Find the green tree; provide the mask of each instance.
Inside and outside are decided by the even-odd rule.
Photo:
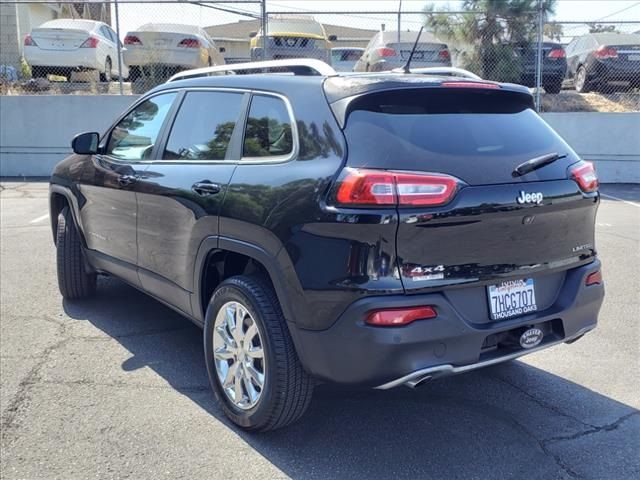
[[[552,40],[561,41],[564,34],[563,28],[562,24],[556,23],[545,23],[543,31],[545,36]]]
[[[460,52],[459,59],[461,66],[479,74],[484,78],[502,81],[519,81],[521,72],[521,66],[513,47],[519,43],[529,43],[535,40],[538,22],[539,0],[463,0],[461,7],[462,13],[435,13],[435,4],[428,4],[425,9],[425,23],[427,28],[441,38],[455,45]],[[542,0],[542,9],[545,19],[554,12],[557,0]]]

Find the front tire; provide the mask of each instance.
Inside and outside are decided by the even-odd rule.
[[[59,290],[63,297],[69,300],[85,298],[95,293],[96,287],[96,273],[88,271],[85,261],[80,238],[69,207],[64,207],[58,217],[56,236],[57,271]]]
[[[237,425],[246,430],[266,431],[284,427],[300,418],[309,405],[313,389],[313,381],[303,369],[298,358],[276,295],[271,286],[261,277],[236,276],[225,280],[214,293],[207,308],[204,332],[205,359],[210,382],[216,397],[226,416]]]

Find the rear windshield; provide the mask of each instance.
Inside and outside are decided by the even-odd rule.
[[[525,181],[543,180],[566,177],[566,166],[578,160],[569,147],[529,106],[529,102],[510,93],[490,91],[456,91],[452,89],[426,89],[375,93],[356,101],[350,108],[345,131],[349,149],[348,162],[349,166],[438,172],[451,174],[471,184],[485,184],[514,182],[510,172],[520,163],[552,152],[567,154],[568,158],[526,175]]]

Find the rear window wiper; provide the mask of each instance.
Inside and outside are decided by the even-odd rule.
[[[550,164],[554,162],[559,159],[567,157],[567,154],[561,154],[554,152],[538,157],[534,158],[523,163],[519,165],[513,170],[512,175],[514,177],[519,177],[538,169]]]

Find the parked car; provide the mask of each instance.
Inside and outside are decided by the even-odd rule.
[[[148,23],[136,30],[127,33],[124,40],[126,48],[124,58],[130,69],[131,80],[135,81],[144,73],[149,74],[155,69],[160,68],[164,71],[163,75],[168,77],[179,71],[183,70],[225,64],[224,57],[220,54],[225,49],[219,49],[204,29],[193,25]]]
[[[269,18],[266,40],[266,56],[263,51],[264,35],[262,28],[257,32],[251,34],[250,48],[252,61],[272,59],[301,58],[314,58],[330,63],[331,59],[331,42],[338,38],[334,35],[327,35],[323,25],[311,16],[301,15],[274,15]]]
[[[354,67],[354,71],[365,72],[373,72],[386,71],[403,66],[408,59],[419,32],[404,31],[399,36],[397,31],[381,31],[374,36],[366,47],[365,51]],[[424,32],[420,35],[420,39],[412,60],[412,66],[416,68],[442,66],[451,66],[450,52],[447,45],[439,40],[432,33]]]
[[[353,71],[353,68],[364,52],[364,48],[350,47],[340,47],[331,49],[331,64],[336,71]]]
[[[303,75],[208,75],[237,68],[228,66],[180,74],[139,99],[103,135],[93,132],[78,135],[71,144],[75,153],[54,167],[50,187],[50,215],[56,248],[59,289],[67,302],[95,294],[97,274],[114,275],[168,305],[204,329],[205,360],[212,388],[225,414],[242,429],[267,430],[284,426],[300,417],[309,404],[315,380],[387,389],[401,385],[415,386],[437,377],[470,371],[574,340],[595,328],[605,292],[594,237],[596,211],[599,204],[598,181],[592,164],[584,161],[536,114],[532,95],[526,87],[461,77],[395,73],[341,76],[318,60],[254,63],[255,68],[304,66]]]
[[[547,94],[556,94],[561,91],[567,68],[567,62],[564,48],[558,43],[546,39],[542,44],[542,75],[541,84]],[[536,87],[537,57],[537,43],[518,43],[513,46],[517,59],[522,70],[519,83],[529,87]]]
[[[45,22],[25,36],[24,43],[24,55],[26,62],[30,65],[33,78],[43,78],[51,74],[63,76],[70,78],[71,72],[76,71],[96,70],[100,74],[100,81],[108,81],[118,76],[118,46],[119,41],[115,32],[110,26],[105,23],[91,20],[69,19],[58,19]],[[128,75],[128,70],[125,63],[121,61],[122,75],[125,79]]]
[[[604,33],[592,33],[573,39],[566,48],[568,67],[567,76],[573,80],[575,89],[579,92],[584,93],[591,91],[605,91],[610,92],[631,87],[640,87],[640,34]]]

